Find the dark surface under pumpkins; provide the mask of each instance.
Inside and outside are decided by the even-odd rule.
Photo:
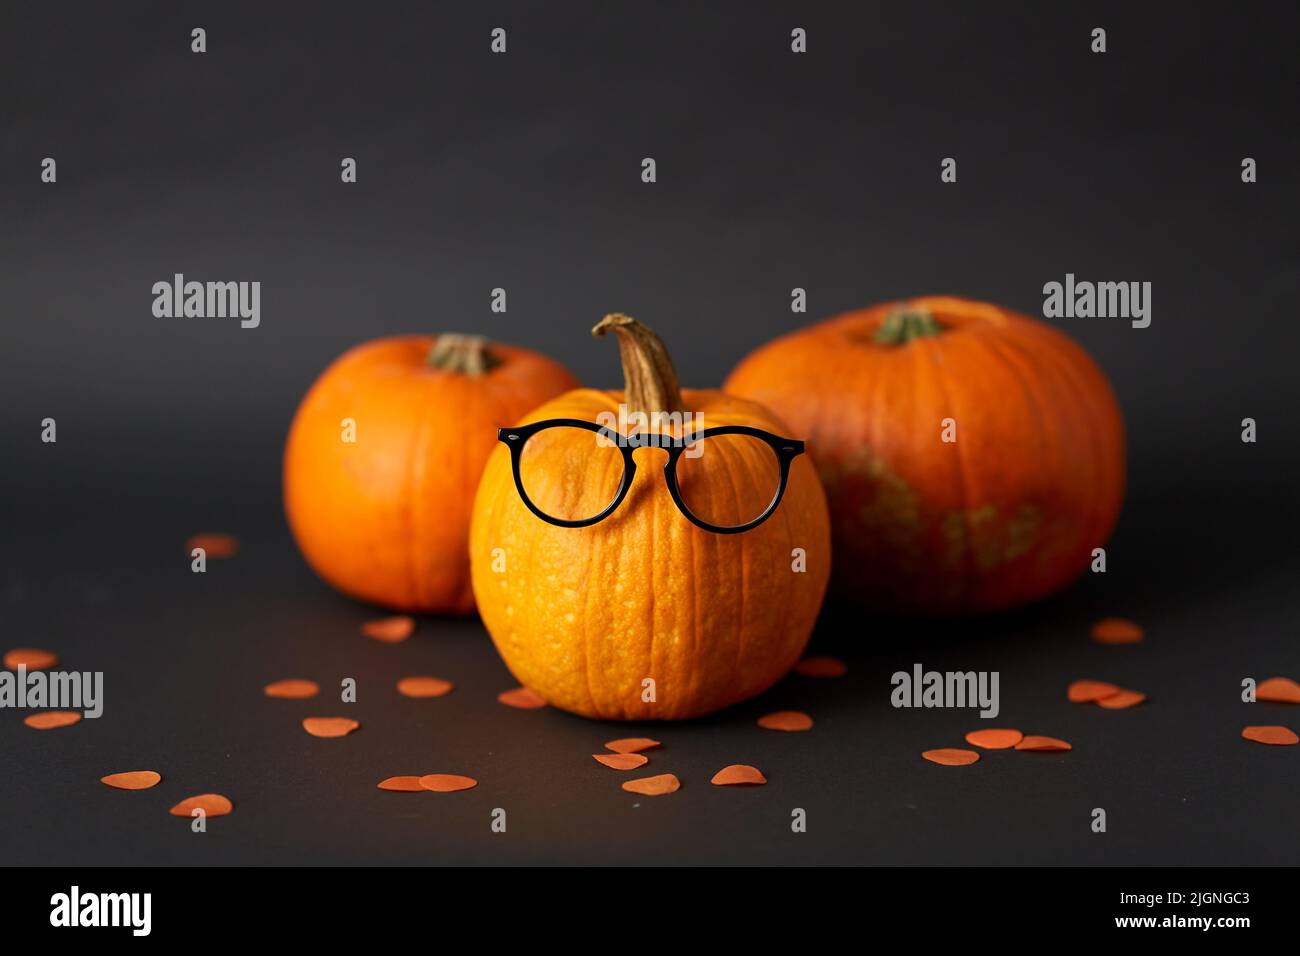
[[[1187,17],[1108,9],[1109,53],[1089,52],[1090,20],[1067,10],[793,9],[781,3],[577,13],[529,4],[493,7],[511,32],[508,55],[488,53],[490,21],[470,7],[288,11],[231,3],[205,13],[209,52],[189,53],[190,14],[161,4],[131,20],[28,6],[0,30],[0,83],[10,107],[0,154],[0,247],[6,343],[0,351],[0,646],[51,648],[68,668],[105,672],[104,717],[41,733],[0,710],[0,843],[4,864],[467,863],[1294,864],[1300,749],[1242,741],[1245,724],[1300,724],[1300,708],[1240,701],[1243,677],[1300,676],[1297,606],[1299,402],[1293,26],[1224,12]],[[760,698],[685,725],[618,725],[501,706],[495,695],[515,684],[478,621],[423,618],[410,641],[388,646],[361,636],[360,623],[386,613],[339,597],[313,577],[296,552],[280,512],[280,457],[290,416],[314,376],[353,343],[397,332],[465,331],[544,350],[599,388],[617,384],[617,350],[587,332],[608,311],[633,313],[665,338],[687,387],[717,384],[744,354],[776,335],[837,311],[922,293],[956,293],[1040,315],[1044,282],[1079,279],[1152,282],[1152,325],[1100,318],[1052,320],[1107,371],[1127,420],[1130,485],[1105,572],[1034,608],[972,620],[896,621],[827,608],[810,650],[843,657],[850,672],[836,681],[789,676]],[[262,282],[261,325],[152,316],[150,284],[174,275]],[[999,671],[1001,714],[891,708],[891,673],[925,669]],[[1068,739],[1071,753],[987,752],[973,767],[937,767],[920,756],[986,724]],[[1143,705],[1118,712],[1066,702],[1066,685],[1086,677],[1146,692]],[[619,774],[590,759],[611,738],[645,734],[664,741],[642,770]],[[230,796],[235,810],[198,834],[166,811],[182,797],[214,791]],[[437,772],[473,775],[477,788],[453,794],[379,792],[385,776]],[[238,534],[241,553],[193,575],[183,543],[204,530]],[[1146,628],[1144,644],[1107,648],[1088,639],[1090,624],[1116,614]],[[325,690],[312,701],[267,700],[262,685],[286,677],[314,678]],[[310,716],[353,715],[362,728],[343,739],[313,739],[299,723]],[[765,732],[755,718],[777,709],[805,709],[816,721],[808,733]],[[456,682],[444,699],[406,700],[394,683],[418,673]],[[633,775],[677,774],[681,791],[649,799],[619,789]],[[760,767],[766,787],[717,788],[709,777],[732,762]],[[104,787],[105,773],[157,769],[161,785],[133,794]],[[41,184],[37,165],[48,150],[59,159],[59,183]],[[808,29],[808,54],[788,50],[793,25]],[[358,158],[358,182],[339,182],[341,157]],[[359,686],[355,705],[332,696],[347,677]],[[58,419],[57,445],[39,441],[44,417]],[[939,181],[941,159],[958,159],[957,183]],[[509,290],[507,313],[488,310],[493,288]],[[640,182],[644,156],[658,159],[658,182]],[[1258,159],[1259,182],[1240,182],[1245,156]],[[794,287],[807,290],[808,313],[789,312]],[[1244,417],[1258,421],[1257,443],[1239,440]],[[1092,832],[1093,809],[1106,810],[1107,832]]]

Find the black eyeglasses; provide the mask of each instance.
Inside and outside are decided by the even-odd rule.
[[[630,489],[636,469],[633,453],[637,448],[664,448],[669,455],[664,471],[668,490],[678,510],[696,526],[714,533],[740,533],[758,526],[775,512],[786,489],[791,461],[805,450],[803,441],[784,438],[754,427],[733,425],[705,429],[686,438],[656,433],[621,434],[604,425],[576,419],[550,419],[514,428],[498,429],[498,439],[510,449],[515,484],[523,502],[535,516],[561,527],[585,527],[605,519],[621,504]]]

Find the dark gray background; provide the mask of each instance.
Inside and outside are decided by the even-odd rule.
[[[1140,12],[1103,4],[612,4],[599,15],[561,4],[210,5],[6,3],[0,25],[0,382],[1,644],[55,648],[69,668],[106,671],[106,716],[59,732],[34,733],[12,712],[0,722],[0,863],[446,862],[1297,863],[1300,748],[1264,748],[1238,739],[1244,723],[1296,723],[1295,710],[1237,700],[1242,676],[1300,675],[1296,628],[1297,249],[1296,24],[1275,5]],[[846,621],[830,608],[813,645],[849,660],[851,676],[835,683],[789,678],[762,698],[689,725],[626,727],[500,707],[493,696],[512,682],[477,622],[427,619],[405,646],[379,646],[356,633],[373,611],[332,594],[300,562],[281,516],[278,457],[294,406],[318,371],[354,342],[395,332],[469,331],[544,349],[595,386],[617,385],[615,349],[586,332],[605,311],[629,310],[665,335],[687,385],[715,385],[749,349],[809,319],[891,298],[944,291],[1039,312],[1042,284],[1064,276],[1154,283],[1152,327],[1099,319],[1058,320],[1108,371],[1128,420],[1131,486],[1106,573],[1035,609],[969,622]],[[888,674],[919,660],[929,668],[1001,670],[1004,724],[1073,740],[1071,755],[992,754],[963,771],[923,763],[921,749],[959,745],[973,713],[890,709]],[[262,282],[262,324],[152,317],[150,285],[172,276]],[[307,738],[298,719],[342,706],[265,700],[259,687],[282,676],[359,679],[361,732],[337,742]],[[646,731],[668,744],[647,769],[679,773],[684,789],[662,800],[635,799],[589,757],[606,738]],[[373,783],[390,774],[441,770],[476,775],[479,789],[450,797],[380,794]],[[1068,705],[1065,683],[1088,675],[1143,689],[1150,703],[1125,713]],[[165,811],[177,798],[210,789],[230,794],[237,810],[199,837]],[[239,558],[192,576],[181,543],[198,530],[231,530],[245,545]],[[1129,614],[1149,629],[1144,646],[1104,649],[1086,639],[1091,620]],[[412,672],[453,678],[455,694],[431,703],[398,698],[391,682]],[[731,761],[763,767],[770,785],[741,793],[709,787],[708,776]],[[818,725],[803,736],[759,732],[754,717],[785,706],[809,709]],[[166,780],[147,794],[112,793],[96,781],[105,772],[148,767]],[[791,287],[808,288],[810,316],[789,314]],[[509,54],[489,55],[489,30],[508,28]],[[791,27],[809,30],[809,54],[789,53]],[[339,183],[341,157],[358,158],[359,183]],[[189,53],[189,29],[207,28],[209,53]],[[939,184],[943,156],[958,158],[959,183]],[[1108,28],[1109,53],[1088,52],[1092,27]],[[509,834],[489,833],[491,808],[508,809]],[[1260,183],[1240,183],[1241,157],[1258,159]],[[39,183],[42,157],[58,159],[58,185]],[[1090,834],[1089,811],[1107,808],[1110,832]],[[1259,443],[1239,442],[1242,417],[1259,420]],[[640,183],[641,157],[657,158],[659,183]],[[790,808],[808,810],[808,834],[789,832]],[[508,314],[488,311],[494,286],[509,290]],[[39,442],[43,417],[58,419],[58,445]]]

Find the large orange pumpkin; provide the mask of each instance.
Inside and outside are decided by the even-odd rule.
[[[411,335],[371,341],[348,351],[322,373],[303,400],[290,429],[284,460],[284,501],[289,524],[305,560],[328,584],[358,599],[404,611],[468,613],[474,608],[469,578],[467,543],[471,504],[481,471],[494,443],[492,432],[544,401],[578,384],[561,365],[532,351],[459,335]]]
[[[818,613],[829,578],[830,534],[824,493],[806,454],[793,458],[784,499],[764,523],[741,533],[719,534],[696,527],[675,506],[666,484],[664,448],[641,448],[632,452],[637,468],[626,498],[605,520],[583,527],[559,527],[530,513],[515,487],[510,452],[503,445],[489,459],[476,498],[471,535],[471,566],[479,612],[514,677],[556,706],[588,717],[612,719],[682,719],[708,713],[760,693],[780,678],[801,656]],[[681,391],[667,351],[649,329],[624,316],[609,316],[595,329],[597,335],[612,330],[619,338],[627,387],[624,392],[580,389],[561,396],[529,414],[520,425],[559,418],[605,423],[646,413],[645,432],[672,433],[656,424],[655,413],[699,413],[678,436],[703,428],[743,424],[797,440],[778,419],[757,404],[714,391]],[[595,443],[545,445],[530,464],[530,440],[522,448],[521,480],[537,489],[530,497],[552,501],[548,514],[567,507],[575,519],[606,504],[622,471],[618,450]],[[742,452],[737,448],[681,459],[676,473],[692,513],[741,519],[710,521],[715,524],[742,525],[741,505],[771,500],[771,469],[759,451]]]
[[[928,297],[848,313],[778,339],[743,359],[723,387],[769,406],[806,439],[830,500],[835,544],[836,595],[882,610],[941,614],[986,611],[1022,604],[1055,592],[1081,573],[1110,535],[1121,507],[1125,480],[1124,430],[1120,410],[1103,373],[1080,347],[1047,325],[994,305],[948,297]]]

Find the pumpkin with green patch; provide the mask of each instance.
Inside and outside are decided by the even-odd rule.
[[[1104,374],[1080,347],[1050,326],[998,306],[950,297],[927,297],[844,314],[774,341],[741,361],[723,388],[772,408],[807,444],[828,494],[833,524],[833,588],[838,597],[889,612],[943,614],[990,611],[1024,604],[1058,591],[1089,567],[1113,530],[1124,497],[1125,443],[1122,415]]]

